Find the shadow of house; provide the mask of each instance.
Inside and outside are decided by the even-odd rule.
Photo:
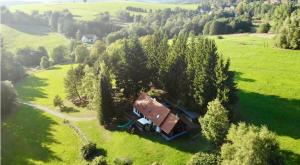
[[[39,78],[34,76],[30,76],[28,77],[27,77],[23,80],[21,82],[17,83],[16,88],[18,92],[19,97],[23,100],[26,101],[35,101],[36,98],[47,98],[47,93],[44,92],[42,88],[48,85],[47,80],[48,79]]]
[[[60,159],[49,149],[48,144],[58,143],[54,138],[52,133],[51,126],[58,124],[54,120],[44,115],[42,111],[35,110],[30,107],[26,106],[22,106],[20,110],[16,112],[16,114],[10,118],[6,120],[1,123],[2,132],[1,136],[2,142],[2,155],[1,164],[34,164],[31,160],[37,161],[48,162],[51,160],[56,160],[60,161]]]

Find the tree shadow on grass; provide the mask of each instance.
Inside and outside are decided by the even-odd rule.
[[[34,101],[38,98],[47,98],[47,93],[44,92],[42,88],[48,85],[47,80],[48,79],[39,78],[35,76],[29,76],[17,84],[16,88],[19,96],[22,100],[27,101]]]
[[[243,73],[242,72],[238,72],[234,71],[235,76],[235,80],[238,81],[251,82],[255,82],[255,80],[253,79],[246,78],[242,77]]]
[[[34,35],[40,35],[38,36],[48,35],[51,31],[49,27],[41,25],[28,25],[12,24],[5,24],[8,26],[20,32],[29,34]]]
[[[294,99],[289,99],[281,98],[277,96],[269,95],[265,95],[253,92],[239,91],[240,107],[241,119],[249,123],[257,125],[266,125],[269,129],[273,131],[279,135],[287,136],[291,137],[295,139],[300,139],[300,130],[299,132],[300,124],[299,120],[300,118],[300,100]]]
[[[298,154],[296,154],[292,152],[284,150],[281,150],[281,152],[284,158],[285,162],[286,165],[299,165],[300,163],[300,155]]]
[[[57,122],[46,116],[42,112],[23,105],[20,107],[21,109],[1,123],[2,132],[1,137],[2,141],[2,151],[1,160],[2,164],[34,164],[31,160],[37,161],[48,162],[52,160],[56,160],[60,161],[60,158],[56,156],[50,149],[47,145],[55,143],[59,143],[54,139],[52,132],[52,126],[57,124]]]

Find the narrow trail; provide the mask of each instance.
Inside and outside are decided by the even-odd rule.
[[[55,110],[53,110],[48,107],[44,106],[31,103],[25,102],[19,102],[19,103],[30,106],[38,110],[48,113],[57,117],[71,121],[87,121],[94,120],[97,118],[95,117],[76,117],[65,114],[61,112],[59,112]]]

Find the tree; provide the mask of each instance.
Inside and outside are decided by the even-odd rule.
[[[247,125],[244,123],[240,123],[237,125],[232,125],[229,130],[226,139],[227,143],[223,144],[221,148],[221,165],[262,165],[262,164],[266,165],[283,164],[280,154],[280,150],[279,145],[276,139],[276,135],[272,132],[268,130],[266,126],[260,127],[251,125]]]
[[[106,45],[103,41],[99,40],[98,40],[92,45],[91,50],[91,56],[99,57],[102,53],[104,53],[106,49]]]
[[[102,68],[102,69],[98,79],[95,82],[95,94],[93,98],[93,106],[94,108],[97,112],[98,119],[100,124],[103,125],[107,124],[111,118],[112,117],[113,109],[113,103],[111,91],[111,85],[107,70],[106,69],[103,65]]]
[[[149,79],[147,65],[147,57],[144,52],[139,42],[136,38],[134,39],[130,38],[132,39],[125,40],[122,44],[120,54],[116,54],[114,55],[116,56],[111,58],[116,58],[115,67],[114,65],[113,71],[116,76],[117,84],[120,89],[124,89],[124,93],[126,97],[137,96],[141,89],[146,88],[149,83]]]
[[[1,117],[3,118],[7,116],[10,112],[16,108],[17,102],[17,93],[13,85],[10,81],[1,81]]]
[[[67,98],[70,99],[79,98],[77,99],[82,100],[81,94],[82,86],[82,79],[84,76],[84,70],[83,72],[84,66],[82,65],[80,65],[74,69],[73,67],[68,71],[66,76],[64,80],[64,84],[67,95]]]
[[[227,110],[223,107],[218,99],[208,103],[207,111],[203,118],[200,118],[200,122],[202,130],[202,134],[210,141],[217,145],[220,145],[223,141],[226,135],[227,131],[229,127],[229,122],[227,114]]]
[[[41,59],[40,66],[42,69],[46,69],[50,67],[50,63],[48,57],[47,56],[43,56]]]
[[[272,26],[268,23],[263,23],[259,25],[257,32],[260,33],[268,33],[271,27]]]
[[[84,69],[84,76],[82,80],[82,94],[87,97],[88,101],[89,101],[88,108],[92,110],[93,108],[92,100],[93,100],[95,93],[94,95],[95,85],[95,80],[97,79],[97,75],[95,73],[94,68],[90,67],[87,64]]]
[[[84,62],[87,57],[88,59],[89,53],[89,52],[87,48],[83,45],[78,45],[75,50],[75,62],[80,63]]]
[[[215,154],[211,153],[197,152],[199,153],[194,154],[191,158],[187,163],[187,165],[218,165],[219,161],[219,156]]]
[[[58,95],[56,95],[53,100],[53,105],[56,107],[62,108],[64,106],[62,98]]]
[[[58,64],[64,62],[65,60],[65,58],[67,54],[67,48],[64,46],[59,46],[54,48],[52,53],[51,56],[52,59],[54,64]]]
[[[6,51],[5,48],[1,48],[1,80],[7,80],[15,82],[19,80],[25,76],[25,72],[23,66],[17,61],[12,57],[14,57],[12,53]]]

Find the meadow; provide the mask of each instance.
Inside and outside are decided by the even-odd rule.
[[[105,2],[91,3],[78,3],[80,2],[72,3],[63,3],[35,4],[21,5],[17,5],[10,7],[10,9],[23,11],[27,13],[31,13],[33,10],[37,10],[41,12],[52,10],[56,10],[60,11],[66,9],[68,9],[77,19],[82,20],[91,20],[95,18],[101,12],[108,12],[114,15],[115,14],[119,11],[122,10],[126,10],[127,5],[128,6],[139,7],[147,9],[155,9],[174,8],[178,7],[188,9],[193,9],[197,8],[198,5],[194,4],[179,4],[149,3],[143,2],[123,1],[103,1]],[[144,14],[140,12],[132,12],[130,13],[142,14]]]
[[[68,39],[62,35],[57,33],[50,32],[50,28],[49,30],[48,27],[31,25],[19,25],[12,27],[2,24],[0,24],[1,34],[3,38],[3,44],[6,49],[14,53],[20,48],[23,48],[27,46],[29,47],[36,48],[40,46],[44,46],[50,54],[54,48],[58,46],[63,45],[68,46],[69,44],[69,39]]]
[[[237,34],[235,35],[223,35],[223,39],[218,39],[214,37],[218,47],[218,51],[226,58],[231,58],[231,70],[236,73],[236,80],[239,91],[239,102],[237,106],[238,119],[254,125],[265,125],[277,134],[278,140],[282,151],[286,157],[287,164],[299,164],[300,160],[300,121],[299,123],[300,111],[300,51],[279,49],[273,47],[273,35],[249,34]],[[171,142],[167,142],[159,136],[153,135],[147,135],[131,134],[121,131],[109,131],[102,128],[95,119],[92,121],[84,121],[75,123],[86,135],[90,140],[96,143],[100,147],[106,150],[106,154],[110,162],[117,157],[128,157],[133,159],[136,164],[148,164],[154,161],[158,161],[168,164],[185,164],[192,154],[198,151],[207,151],[210,147],[207,143],[201,136],[194,139],[190,137],[184,137]],[[63,79],[70,65],[58,65],[51,69],[43,71],[39,71],[32,74],[16,86],[19,96],[23,100],[52,107],[52,98],[57,94],[65,98],[63,83]],[[48,150],[55,152],[43,152],[43,158],[37,151],[28,156],[30,160],[45,164],[58,161],[50,155],[56,155],[63,161],[68,158],[68,162],[77,162],[80,150],[72,145],[64,147],[66,153],[62,153],[61,156],[53,153],[60,153],[58,143],[52,141],[42,140],[48,136],[37,136],[42,139],[35,142],[44,147],[44,141],[47,141]],[[53,131],[53,128],[48,126],[43,129],[36,128],[36,122],[30,122],[30,113],[34,114],[38,112],[27,107],[21,107],[22,110],[18,111],[15,115],[11,115],[6,123],[21,123],[14,127],[2,126],[6,132],[12,133],[15,129],[23,125],[27,127],[26,129],[42,133],[50,131],[53,139],[64,139],[59,131]],[[31,145],[25,140],[20,140],[14,151],[6,152],[8,158],[12,158],[12,154],[20,155],[19,162],[27,160],[23,143],[29,147]],[[24,137],[34,136],[31,131],[28,134],[23,131],[17,131],[13,133],[15,137]],[[70,138],[60,142],[63,145],[69,141],[77,140],[69,131]],[[7,148],[12,141],[4,141],[3,151]],[[59,123],[55,118],[45,114],[42,115]],[[52,126],[63,130],[65,127],[58,124]],[[33,149],[43,151],[42,147]],[[69,153],[75,155],[69,157]],[[25,156],[21,157],[23,152]]]

